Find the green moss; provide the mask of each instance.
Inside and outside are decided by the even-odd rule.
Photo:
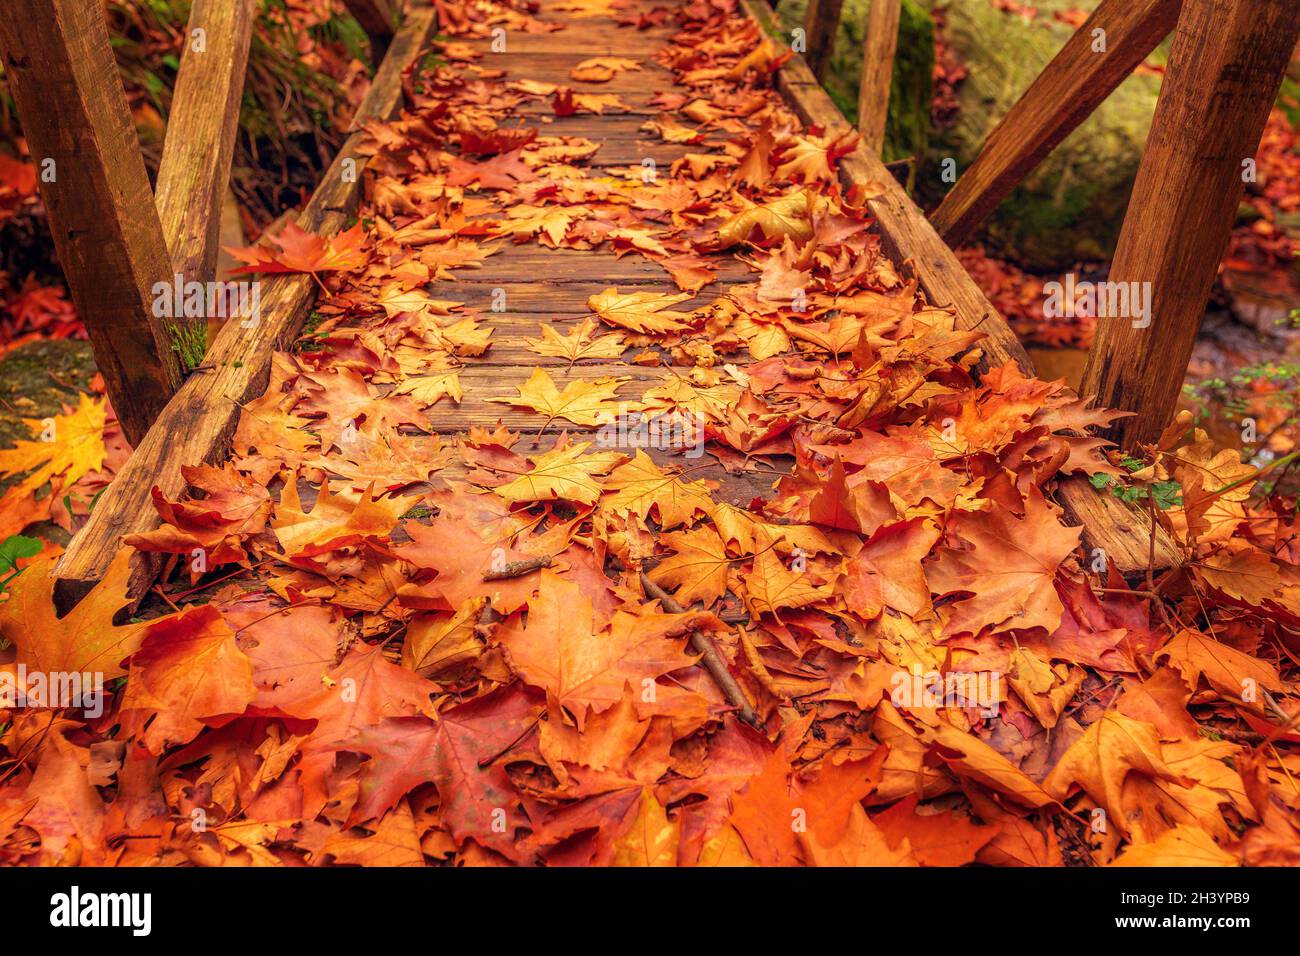
[[[902,0],[899,39],[893,71],[885,137],[884,159],[888,161],[910,156],[923,157],[927,151],[930,131],[930,113],[933,94],[933,71],[935,59],[934,24],[927,12],[911,0]]]

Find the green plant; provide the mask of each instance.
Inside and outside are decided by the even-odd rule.
[[[317,331],[322,322],[320,314],[314,310],[309,315],[297,340],[293,343],[292,350],[297,353],[313,352],[318,351],[324,347],[320,339]]]
[[[21,535],[12,535],[0,543],[0,576],[0,593],[4,593],[9,583],[23,570],[17,566],[20,559],[32,557],[40,553],[43,548],[43,542],[38,539]]]
[[[178,322],[168,321],[165,325],[171,340],[172,349],[177,353],[183,370],[189,372],[200,366],[206,353],[207,343],[207,326],[204,320],[192,321],[182,320]]]
[[[1181,486],[1177,481],[1139,482],[1135,483],[1122,481],[1111,475],[1098,473],[1089,476],[1089,482],[1099,490],[1107,490],[1113,495],[1123,501],[1132,503],[1152,499],[1159,510],[1163,511],[1182,504]],[[1144,461],[1127,456],[1121,460],[1121,465],[1131,473],[1144,468]]]

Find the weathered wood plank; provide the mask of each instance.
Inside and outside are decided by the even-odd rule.
[[[861,145],[841,161],[841,174],[847,185],[874,186],[882,191],[867,203],[879,226],[885,251],[900,266],[913,262],[922,288],[934,304],[954,308],[959,328],[983,330],[989,336],[981,345],[985,353],[981,368],[1013,362],[1028,374],[1033,374],[1033,366],[1017,337],[903,189],[873,152]],[[1147,562],[1129,563],[1127,558],[1148,552],[1151,541],[1137,510],[1107,495],[1105,501],[1090,507],[1089,516],[1106,516],[1106,520],[1085,524],[1084,538],[1089,548],[1102,548],[1121,572],[1132,573],[1146,568]],[[802,62],[795,58],[785,64],[777,80],[791,104],[806,122],[816,123],[835,133],[849,126]],[[1174,543],[1163,529],[1156,528],[1156,567],[1168,567],[1179,559]],[[762,23],[771,24],[771,11],[763,0],[744,0],[747,9]],[[1072,493],[1063,499],[1068,518],[1083,524]],[[1081,493],[1102,497],[1085,482]],[[1122,521],[1115,514],[1115,505],[1125,509]]]
[[[506,291],[507,312],[524,315],[546,315],[558,313],[579,313],[586,309],[588,299],[608,288],[612,283],[601,279],[567,277],[563,280],[536,281],[535,275],[529,279],[507,278],[485,283],[473,279],[476,270],[458,270],[459,281],[437,286],[435,290],[437,298],[459,302],[490,315],[493,292],[498,286]],[[697,308],[716,299],[738,281],[720,280],[700,290],[693,299],[683,301],[677,308],[684,310]],[[642,277],[618,282],[616,287],[625,291],[673,291],[665,272],[663,278]]]
[[[459,38],[488,54],[479,64],[490,65],[497,52],[516,53],[555,53],[576,54],[584,58],[607,55],[628,56],[649,56],[669,42],[675,30],[662,27],[634,30],[619,26],[611,21],[565,18],[555,12],[547,12],[544,19],[548,22],[563,23],[566,29],[553,32],[526,32],[505,27],[504,50],[492,51],[492,38]]]
[[[842,0],[809,0],[804,23],[806,50],[803,55],[804,59],[812,73],[819,79],[824,76],[833,49],[841,13]]]
[[[900,19],[901,0],[872,0],[867,19],[858,106],[858,129],[867,148],[879,155],[883,148]]]
[[[400,12],[400,0],[344,0],[344,6],[366,33],[370,40],[372,62],[379,64],[386,54],[390,43],[394,35]]]
[[[180,383],[181,371],[163,320],[153,314],[153,285],[171,277],[169,255],[110,43],[102,5],[78,0],[14,0],[0,17],[0,45],[8,84],[39,175],[39,189],[46,207],[56,249],[78,313],[86,328],[112,404],[129,441],[138,443]]]
[[[1183,0],[1103,0],[991,132],[974,163],[967,169],[930,218],[935,227],[950,245],[965,243],[999,203],[1145,59],[1175,25]]]
[[[1126,446],[1151,440],[1171,421],[1214,277],[1225,250],[1244,185],[1243,166],[1252,158],[1300,31],[1300,9],[1293,0],[1185,0],[1152,125],[1109,274],[1111,286],[1144,293],[1149,309],[1141,320],[1125,317],[1101,318],[1083,377],[1083,389],[1108,406],[1136,412],[1136,416],[1117,421],[1108,434]]]
[[[548,249],[531,242],[523,245],[507,246],[496,254],[484,259],[478,268],[460,273],[467,279],[479,284],[507,278],[534,279],[541,273],[557,281],[590,280],[606,280],[606,287],[639,279],[672,283],[662,265],[637,253],[629,253],[617,258],[605,250]],[[721,279],[755,281],[753,272],[743,263],[731,257],[708,263]]]
[[[316,285],[308,276],[294,275],[263,280],[260,321],[248,329],[240,322],[227,322],[207,353],[211,370],[191,376],[168,404],[99,501],[83,529],[74,537],[56,569],[58,601],[65,607],[75,603],[103,574],[125,534],[152,530],[159,522],[149,494],[154,484],[173,499],[183,491],[182,464],[215,463],[225,455],[238,418],[240,405],[265,390],[272,352],[287,347],[296,336],[313,303]],[[400,102],[402,73],[418,57],[435,18],[430,7],[412,6],[354,119],[355,125],[394,115]],[[361,192],[361,176],[344,176],[344,170],[365,165],[362,148],[366,135],[358,131],[347,140],[298,221],[303,228],[324,235],[336,233],[355,209]],[[131,595],[139,597],[158,568],[143,555],[137,555],[131,580]]]
[[[155,200],[174,271],[189,280],[208,281],[214,278],[221,224],[220,210],[227,190],[256,6],[255,0],[195,0],[190,12],[185,50],[181,59],[157,179]]]

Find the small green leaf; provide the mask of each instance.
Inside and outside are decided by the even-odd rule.
[[[44,545],[42,541],[36,538],[19,535],[14,535],[0,542],[0,569],[6,570],[10,569],[17,570],[17,561],[23,558],[32,557],[40,553]]]

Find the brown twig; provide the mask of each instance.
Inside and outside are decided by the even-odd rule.
[[[551,565],[553,557],[550,553],[511,562],[489,571],[483,575],[483,581],[491,581],[516,578]]]
[[[726,664],[712,639],[697,628],[691,630],[691,644],[694,651],[701,655],[701,662],[731,705],[736,708],[741,719],[753,726],[758,726],[758,716],[739,684],[727,668]],[[640,576],[642,587],[649,596],[657,600],[670,613],[685,613],[678,602],[642,572]]]

